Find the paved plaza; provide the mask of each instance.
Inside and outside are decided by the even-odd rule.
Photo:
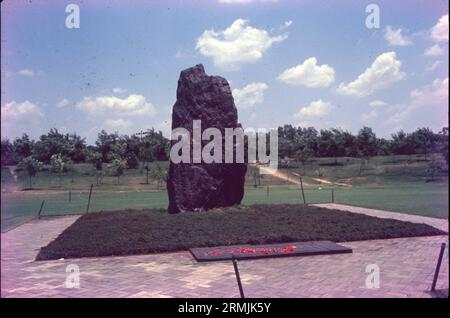
[[[67,216],[34,220],[1,235],[1,297],[217,297],[240,297],[232,264],[228,261],[197,263],[188,251],[170,253],[115,257],[65,259],[50,261],[34,261],[39,249],[54,239],[80,216]],[[274,258],[240,261],[239,268],[246,297],[431,297],[429,293],[441,244],[448,243],[448,235],[410,238],[346,242],[341,244],[354,250],[352,254]],[[333,204],[325,204],[321,206],[376,216],[429,224],[437,228],[448,231],[448,221],[439,219]],[[66,267],[71,264],[77,265],[80,271],[80,288],[66,288]],[[373,264],[379,268],[380,287],[371,289],[366,287],[367,274],[365,269]],[[448,289],[448,252],[445,253],[437,285],[437,289]]]

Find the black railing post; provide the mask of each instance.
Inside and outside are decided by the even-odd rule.
[[[434,276],[431,288],[431,291],[435,291],[437,281],[439,274],[441,264],[443,256],[445,249],[446,244],[444,243],[442,243],[438,260],[436,267]]]
[[[306,201],[304,191],[302,179],[301,175],[299,175],[300,182],[302,195],[303,200],[303,204],[306,204]]]
[[[232,260],[236,277],[239,289],[240,295],[241,298],[245,298],[242,286],[239,272],[237,264],[237,261],[235,257],[233,256],[232,255]]]
[[[88,213],[90,205],[91,198],[92,192],[93,184],[91,184],[90,189],[88,200],[87,208],[86,209],[86,213]]]
[[[41,204],[40,208],[38,212],[38,217],[40,220],[42,210],[45,202],[45,200],[43,200]]]

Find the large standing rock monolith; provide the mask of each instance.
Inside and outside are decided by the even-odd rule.
[[[171,160],[170,164],[167,185],[169,200],[168,213],[175,213],[193,211],[204,211],[216,207],[230,206],[241,203],[244,193],[245,172],[247,168],[245,163],[191,163],[174,163]],[[201,132],[207,128],[214,127],[221,130],[223,141],[225,137],[225,128],[232,128],[241,127],[238,121],[237,112],[229,85],[226,79],[218,76],[208,76],[205,72],[201,64],[181,72],[178,82],[177,95],[177,100],[173,107],[172,118],[172,129],[182,127],[188,130],[192,136],[193,120],[201,120]],[[225,148],[222,146],[222,155]],[[177,142],[172,140],[172,145]],[[203,145],[208,142],[204,140]]]

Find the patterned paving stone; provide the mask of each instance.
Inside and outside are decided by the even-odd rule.
[[[40,247],[45,246],[76,220],[77,216],[37,219],[1,235],[1,297],[219,297],[240,297],[231,261],[197,263],[188,251],[184,252],[115,257],[68,259],[49,261],[33,261]],[[448,243],[448,236],[423,237],[340,243],[354,250],[352,254],[293,257],[240,261],[239,265],[244,291],[247,297],[410,297],[418,298],[428,297],[441,243]],[[430,224],[448,231],[448,221],[383,211],[333,205],[328,207],[346,209],[352,212]],[[376,289],[366,288],[366,267],[371,264],[377,265],[380,271],[380,286]],[[76,264],[80,270],[80,288],[66,288],[66,266]],[[448,248],[442,264],[437,289],[448,289]]]

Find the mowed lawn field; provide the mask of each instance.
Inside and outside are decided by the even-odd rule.
[[[279,170],[283,178],[266,175],[260,178],[255,176],[255,167],[248,168],[245,195],[242,204],[294,204],[303,202],[297,178],[293,173],[302,173],[307,203],[323,203],[332,201],[332,188],[334,192],[334,202],[359,206],[448,219],[448,177],[446,171],[439,173],[434,181],[428,182],[427,162],[420,156],[396,156],[396,158],[388,157],[375,157],[361,167],[360,159],[348,158],[337,158],[337,164],[333,158],[320,158],[304,166],[294,162],[282,164]],[[59,176],[46,171],[40,172],[33,180],[33,190],[21,191],[28,186],[28,177],[21,171],[15,172],[14,167],[3,167],[1,175],[2,194],[1,207],[1,230],[5,231],[36,216],[44,199],[42,215],[56,215],[86,212],[90,183],[94,184],[89,212],[106,211],[115,211],[127,209],[167,208],[168,200],[164,184],[159,184],[150,173],[149,184],[146,184],[146,172],[138,169],[127,170],[117,184],[117,177],[106,174],[98,185],[91,165],[81,164],[76,166],[74,173],[69,173]],[[167,168],[168,162],[159,162],[160,167]]]

